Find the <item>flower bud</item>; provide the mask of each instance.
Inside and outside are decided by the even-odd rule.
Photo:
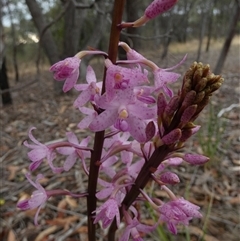
[[[169,172],[166,172],[162,174],[161,175],[159,179],[160,179],[160,181],[166,184],[172,184],[172,185],[176,184],[180,182],[180,180],[177,174],[167,171]]]
[[[151,140],[155,134],[156,132],[156,130],[155,125],[153,121],[152,121],[148,123],[145,130],[146,138],[146,142]]]
[[[182,108],[186,108],[188,106],[192,105],[194,103],[196,96],[196,92],[193,90],[192,90],[188,92],[185,97],[182,104]]]
[[[187,153],[189,154],[185,154],[183,158],[184,160],[185,161],[193,165],[200,165],[205,163],[210,160],[209,159],[209,158],[205,156],[197,154],[193,154]]]
[[[206,86],[208,82],[208,79],[206,78],[202,78],[197,84],[196,82],[196,86],[194,88],[195,91],[198,92],[202,91]]]
[[[165,109],[165,111],[164,111],[167,116],[172,116],[179,106],[179,96],[175,96],[171,98]]]
[[[197,109],[197,105],[190,105],[192,106],[188,106],[184,111],[181,117],[181,120],[182,124],[185,124],[190,121],[192,117],[195,113]]]
[[[181,137],[182,134],[180,129],[178,128],[175,129],[171,131],[171,132],[164,136],[163,136],[162,140],[164,144],[169,145],[173,144],[178,141]]]
[[[145,11],[145,15],[148,19],[152,19],[161,14],[164,12],[168,11],[171,8],[176,4],[177,0],[154,0],[147,8]]]
[[[197,104],[201,102],[205,96],[205,91],[200,91],[202,92],[198,92],[195,99],[194,104]]]

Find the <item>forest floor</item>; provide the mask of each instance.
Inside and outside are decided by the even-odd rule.
[[[37,76],[34,68],[27,64],[21,63],[20,81],[16,84],[13,80],[13,72],[9,72],[11,86],[20,88],[12,93],[13,105],[1,108],[1,117],[0,122],[1,126],[0,189],[0,241],[87,241],[86,208],[86,204],[82,199],[64,198],[51,198],[41,211],[39,217],[39,226],[35,227],[33,221],[35,210],[21,211],[15,207],[19,199],[27,198],[33,190],[32,186],[25,180],[25,174],[28,170],[29,161],[27,157],[27,149],[22,144],[28,137],[28,129],[33,126],[37,128],[34,132],[34,136],[44,143],[64,138],[66,131],[74,131],[80,138],[88,135],[87,131],[78,130],[77,125],[81,118],[81,114],[71,105],[78,95],[74,92],[58,97],[54,96],[52,75],[48,72],[46,67],[41,67],[41,73]],[[239,70],[240,39],[235,38],[227,58],[222,74],[225,80],[224,84],[211,99],[210,107],[205,109],[196,123],[202,125],[201,134],[197,135],[188,142],[185,150],[202,154],[208,155],[212,158],[209,163],[203,167],[192,167],[185,165],[179,166],[178,173],[181,179],[181,184],[174,191],[201,207],[203,218],[199,220],[193,220],[187,230],[179,228],[179,234],[175,237],[169,237],[165,240],[220,241],[239,241],[240,227],[240,128],[239,114],[240,76]],[[38,170],[46,176],[41,182],[46,189],[66,188],[72,191],[82,192],[86,190],[87,179],[83,171],[77,167],[61,175],[52,174],[47,165],[42,164]],[[171,47],[167,57],[162,62],[158,51],[144,50],[143,53],[162,67],[172,66],[179,62],[188,51],[188,57],[184,64],[176,70],[182,75],[196,58],[197,45],[194,41],[186,44],[176,44]],[[201,54],[201,61],[214,67],[220,52],[222,42],[213,42],[209,52]],[[152,193],[162,198],[163,193],[155,186]],[[151,222],[147,212],[143,215],[146,224]],[[145,240],[161,240],[155,232],[152,237]],[[36,83],[26,86],[24,85],[36,79]],[[175,91],[181,85],[180,81],[174,87]],[[97,69],[98,61],[93,61],[94,65]],[[185,238],[187,233],[191,239]],[[99,237],[99,241],[104,239]]]

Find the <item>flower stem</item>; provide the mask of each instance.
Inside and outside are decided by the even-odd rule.
[[[96,195],[97,182],[99,170],[99,165],[96,164],[101,160],[102,151],[104,140],[104,131],[96,132],[94,142],[94,148],[91,156],[89,173],[88,186],[87,206],[88,220],[88,240],[96,241],[96,228],[93,222],[94,221],[93,217],[93,213],[96,209],[97,204]],[[125,4],[125,0],[115,0],[114,5],[112,17],[112,23],[110,37],[109,47],[108,51],[109,59],[113,62],[111,63],[116,63],[118,52],[118,46],[121,29],[117,25],[121,23]],[[103,79],[102,95],[105,91],[105,86],[106,68]]]

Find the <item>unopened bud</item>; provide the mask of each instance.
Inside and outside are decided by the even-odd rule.
[[[200,165],[205,163],[210,160],[209,159],[209,158],[205,156],[197,154],[191,154],[187,153],[189,154],[185,154],[183,158],[184,160],[185,161],[193,165]]]
[[[176,128],[166,135],[162,137],[162,140],[164,144],[169,145],[173,144],[178,141],[181,137],[182,134],[180,129],[178,128]]]
[[[221,87],[222,83],[218,82],[210,86],[210,93],[211,93],[217,90]]]
[[[168,11],[171,8],[176,4],[177,0],[155,0],[146,8],[145,13],[145,15],[148,19],[152,19],[161,14],[164,12]]]
[[[201,102],[205,96],[205,91],[200,91],[202,92],[197,93],[194,103],[195,104],[197,104]]]
[[[186,125],[184,128],[183,130],[182,128],[182,135],[180,139],[181,142],[184,142],[193,135],[199,130],[201,126],[197,125],[199,126],[195,126],[194,128],[185,129]]]
[[[146,136],[146,142],[151,140],[155,134],[156,132],[156,130],[155,125],[153,121],[150,121],[147,125],[145,130]]]
[[[187,93],[183,101],[182,106],[183,108],[187,108],[185,107],[192,105],[194,103],[196,96],[196,92],[193,90],[191,90],[191,91]]]
[[[202,91],[206,86],[208,82],[208,79],[206,78],[202,78],[196,85],[194,88],[195,91],[198,92]]]
[[[160,179],[160,181],[166,184],[172,184],[172,185],[176,184],[180,182],[180,180],[177,174],[167,171],[169,172],[166,172],[162,174],[161,175],[159,179]]]
[[[180,157],[172,157],[170,158],[169,158],[163,161],[162,164],[164,164],[164,166],[176,166],[180,165],[183,161],[184,160]]]
[[[171,98],[165,109],[165,111],[164,111],[167,116],[172,116],[177,109],[178,109],[179,105],[179,96],[175,96]]]
[[[190,121],[193,116],[195,113],[197,109],[197,105],[190,105],[192,106],[188,106],[184,111],[181,117],[181,120],[182,124],[185,124]]]

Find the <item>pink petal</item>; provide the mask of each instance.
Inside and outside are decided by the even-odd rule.
[[[63,167],[65,171],[69,171],[73,166],[76,162],[77,158],[78,157],[76,153],[75,152],[73,153],[67,157],[64,163],[64,166]]]
[[[38,148],[31,150],[33,151],[28,152],[28,156],[30,160],[34,162],[39,161],[46,157],[47,155],[47,150],[44,148],[40,147]]]
[[[89,65],[87,68],[86,81],[87,79],[88,84],[90,84],[92,82],[96,82],[97,81],[95,73],[92,67]]]
[[[129,128],[129,132],[132,136],[133,138],[139,142],[145,142],[146,138],[145,130],[146,126],[145,122],[141,120],[140,119],[135,117],[129,116],[127,122],[128,120]]]
[[[78,145],[79,143],[77,136],[72,132],[67,132],[66,135],[69,142],[74,144]]]
[[[60,148],[56,148],[57,152],[60,154],[64,155],[68,155],[72,154],[75,150],[75,148],[73,147],[58,147]]]
[[[73,105],[75,106],[73,107],[81,107],[87,103],[91,98],[92,94],[90,88],[87,88],[87,89],[81,92],[81,93],[76,100],[75,100]]]
[[[79,76],[79,69],[76,69],[66,80],[63,87],[63,91],[66,92],[73,88],[77,81]]]
[[[93,120],[89,126],[89,128],[93,131],[99,131],[104,130],[114,124],[115,120],[117,119],[118,115],[117,109],[107,109],[99,115]]]
[[[87,84],[77,84],[73,86],[75,87],[74,88],[78,91],[82,91],[88,88],[89,85]]]
[[[113,191],[114,187],[110,187],[103,189],[97,193],[96,192],[96,197],[100,200],[102,200],[106,198],[111,195],[112,191]]]

